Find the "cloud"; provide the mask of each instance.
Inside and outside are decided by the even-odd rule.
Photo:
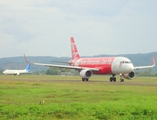
[[[78,1],[66,0],[67,1],[61,0],[29,0],[25,1],[15,0],[14,1],[6,0],[4,1],[0,1],[0,25],[1,23],[0,31],[0,35],[2,44],[0,44],[1,49],[0,53],[0,57],[11,56],[21,56],[24,52],[28,55],[39,55],[46,56],[44,55],[59,56],[70,56],[70,45],[69,40],[71,36],[74,36],[76,42],[81,55],[86,55],[109,54],[131,53],[148,52],[155,51],[155,43],[157,35],[156,36],[157,27],[156,0],[147,1],[123,0],[118,1],[114,0],[113,1],[107,0],[82,0]],[[5,53],[6,45],[8,50]]]

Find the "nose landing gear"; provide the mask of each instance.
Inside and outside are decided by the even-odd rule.
[[[120,74],[120,82],[124,82],[124,80],[122,74]]]
[[[82,78],[82,81],[89,81],[89,79],[87,78]]]

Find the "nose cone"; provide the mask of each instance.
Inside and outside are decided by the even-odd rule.
[[[7,72],[7,70],[5,70],[4,69],[3,74],[6,74]]]

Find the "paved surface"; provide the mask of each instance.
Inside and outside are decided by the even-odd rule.
[[[38,79],[34,78],[36,79],[31,78],[33,79],[27,78],[23,78],[19,77],[19,78],[17,77],[9,78],[5,77],[7,78],[3,78],[3,80],[8,81],[21,81],[25,82],[23,81],[30,82],[47,82],[52,83],[56,82],[60,83],[64,82],[65,83],[78,83],[82,82],[80,83],[91,84],[96,84],[94,83],[101,84],[106,84],[121,85],[138,85],[153,86],[157,86],[157,81],[155,82],[148,82],[150,81],[146,82],[138,82],[135,80],[133,80],[129,81],[131,80],[126,80],[123,82],[118,81],[116,82],[110,82],[106,80],[91,80],[83,82],[80,78],[80,80],[52,80],[41,78],[43,79]]]

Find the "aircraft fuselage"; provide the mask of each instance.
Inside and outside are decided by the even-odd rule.
[[[96,72],[92,72],[95,74],[119,74],[119,73],[123,74],[128,73],[133,71],[133,65],[131,61],[127,58],[123,57],[105,57],[101,58],[81,58],[75,61],[73,65],[74,66],[90,68],[97,68],[100,70]]]

